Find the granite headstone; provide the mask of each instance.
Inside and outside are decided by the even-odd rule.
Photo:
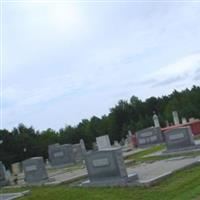
[[[165,140],[167,148],[167,151],[174,151],[182,149],[192,148],[194,147],[195,149],[195,144],[191,130],[191,128],[189,127],[181,127],[179,128],[173,129],[165,132]]]
[[[156,144],[159,144],[163,142],[163,138],[160,127],[149,127],[151,128],[147,128],[136,132],[136,135],[138,147],[144,147]]]
[[[68,165],[70,165],[75,163],[75,161],[73,153],[73,148],[71,144],[66,144],[62,145],[58,144],[53,144],[55,145],[50,145],[48,149],[49,159],[49,163],[50,161],[51,166],[56,167],[62,167]]]
[[[81,144],[73,144],[73,154],[75,162],[78,163],[83,161],[83,153],[84,155]]]
[[[87,168],[89,179],[89,180],[82,183],[83,186],[110,186],[123,185],[127,185],[131,182],[137,180],[138,178],[137,174],[133,174],[130,176],[128,176],[124,162],[121,148],[113,148],[111,149],[103,150],[94,152],[90,152],[85,155],[85,163]]]
[[[48,179],[48,177],[44,162],[43,158],[41,157],[32,157],[22,162],[23,170],[25,175],[25,179],[23,180],[29,184],[40,184],[46,182]]]
[[[3,163],[2,162],[1,160],[0,163],[0,186],[5,186],[9,184],[9,180],[7,178],[7,174],[6,169]]]

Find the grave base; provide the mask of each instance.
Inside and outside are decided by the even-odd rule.
[[[5,186],[10,185],[10,181],[8,180],[1,180],[0,182],[0,186]]]
[[[37,186],[44,185],[46,183],[51,181],[51,179],[49,178],[48,178],[38,181],[33,180],[35,181],[27,181],[25,180],[26,185],[33,186]]]
[[[0,194],[0,199],[3,200],[11,200],[19,198],[29,194],[31,192],[29,190],[27,191],[15,193],[12,193]]]
[[[128,186],[137,185],[138,183],[138,175],[136,173],[132,173],[134,174],[130,174],[127,178],[116,179],[112,179],[99,181],[92,181],[88,180],[84,182],[82,182],[80,186],[87,187],[103,187],[112,186],[110,187],[115,186]]]
[[[193,145],[191,146],[182,148],[172,149],[167,149],[167,150],[162,152],[163,155],[171,154],[178,153],[185,153],[195,151],[200,150],[200,145]]]
[[[50,168],[49,169],[53,168],[51,169],[57,169],[69,167],[74,165],[78,163],[72,162],[74,163],[69,163],[57,165],[50,164]]]

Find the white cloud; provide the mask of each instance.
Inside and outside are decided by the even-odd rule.
[[[200,53],[196,53],[182,58],[175,62],[166,66],[162,67],[159,69],[146,76],[142,82],[151,85],[158,86],[160,85],[161,86],[176,82],[185,82],[187,79],[193,82],[195,76],[195,72],[200,68]]]

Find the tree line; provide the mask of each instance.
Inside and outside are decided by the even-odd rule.
[[[153,121],[152,119],[153,113],[157,114],[159,118],[161,126],[165,127],[166,120],[172,123],[172,111],[177,110],[180,116],[188,119],[192,117],[196,118],[200,118],[200,86],[194,86],[190,89],[186,89],[179,92],[175,90],[168,96],[157,97],[151,97],[143,101],[134,95],[128,100],[120,100],[110,111],[108,115],[104,115],[100,118],[94,116],[89,119],[83,119],[78,125],[74,126],[69,125],[57,131],[50,128],[42,131],[36,130],[32,127],[28,127],[21,123],[10,131],[5,129],[0,131],[0,138],[3,142],[0,146],[0,160],[8,166],[15,162],[21,161],[30,157],[39,156],[43,156],[45,159],[48,158],[48,145],[56,143],[64,144],[69,143],[74,144],[79,142],[81,138],[85,141],[86,147],[87,149],[91,149],[96,137],[103,135],[108,134],[112,143],[116,140],[120,141],[123,138],[125,138],[129,129],[133,132],[153,125]]]

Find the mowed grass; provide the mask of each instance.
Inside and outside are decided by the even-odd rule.
[[[160,160],[163,160],[171,158],[183,156],[186,157],[191,157],[200,156],[200,151],[187,152],[181,153],[181,152],[168,155],[152,156],[144,157],[150,154],[157,153],[155,152],[161,151],[165,149],[165,146],[163,145],[158,145],[149,148],[145,150],[129,156],[125,159],[128,160],[132,160],[134,165],[135,164],[145,162],[152,162]]]
[[[65,185],[59,186],[39,187],[23,188],[19,190],[24,190],[31,189],[31,194],[27,196],[21,198],[18,200],[106,200],[104,199],[113,200],[173,200],[200,200],[200,165],[191,168],[180,171],[175,173],[155,186],[148,188],[141,187],[119,188],[72,188]]]
[[[164,150],[165,148],[166,147],[162,144],[163,145],[157,145],[144,150],[134,154],[126,157],[126,160],[134,160],[136,162],[143,161],[147,158],[144,158],[144,156],[160,151]]]

